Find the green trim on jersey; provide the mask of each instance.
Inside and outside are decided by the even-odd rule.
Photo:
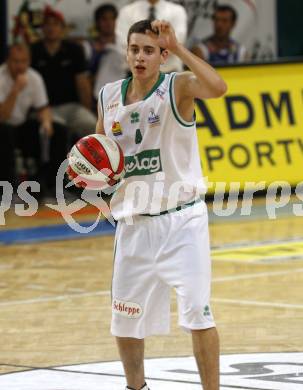
[[[132,78],[133,77],[129,77],[129,78],[123,80],[122,83],[121,87],[122,103],[124,107],[125,104],[126,96],[128,87],[130,82]]]
[[[123,80],[122,83],[121,87],[122,103],[124,107],[125,105],[126,97],[129,84],[132,79],[132,76],[128,78]],[[151,96],[152,94],[164,80],[165,78],[165,74],[161,72],[160,71],[159,77],[157,81],[152,88],[143,99],[144,100],[145,100]]]
[[[150,91],[144,98],[143,100],[145,100],[150,97],[153,93],[159,86],[164,80],[165,78],[165,74],[161,72],[160,71],[159,77],[157,81]]]
[[[177,106],[175,100],[175,96],[173,88],[176,73],[172,75],[169,86],[170,101],[172,109],[172,110],[177,121],[183,126],[188,127],[192,127],[195,123],[195,121],[191,122],[188,122],[183,119],[180,115],[178,111]]]
[[[176,212],[192,206],[202,201],[201,197],[194,200],[194,201],[187,203],[184,204],[168,210],[165,210],[161,212],[158,214],[138,214],[141,216],[155,217],[157,216],[164,215],[170,213]]]

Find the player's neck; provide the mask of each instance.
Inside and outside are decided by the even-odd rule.
[[[129,85],[127,96],[127,101],[131,103],[132,102],[143,100],[145,96],[149,93],[157,82],[159,78],[160,72],[148,79],[142,80],[135,78],[134,77],[131,81]]]

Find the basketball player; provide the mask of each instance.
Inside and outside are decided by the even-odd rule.
[[[116,338],[127,381],[127,389],[148,389],[144,375],[144,337],[155,334],[167,334],[169,330],[169,289],[174,286],[177,294],[179,313],[179,326],[192,334],[193,348],[204,390],[219,390],[219,340],[210,307],[210,256],[206,205],[200,198],[196,185],[202,178],[194,117],[194,100],[220,97],[226,92],[226,85],[213,68],[190,52],[177,41],[173,28],[168,22],[143,20],[132,25],[128,33],[127,61],[132,74],[130,78],[105,85],[99,94],[99,115],[96,131],[115,139],[124,151],[126,167],[125,179],[111,200],[111,212],[118,221],[115,242],[115,255],[112,290],[112,318],[111,331]],[[168,57],[168,50],[177,56],[191,70],[179,73],[163,74],[158,70]],[[178,198],[172,208],[172,199],[178,192]],[[176,186],[183,183],[184,191]]]

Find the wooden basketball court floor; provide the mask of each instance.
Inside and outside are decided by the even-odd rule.
[[[0,246],[0,333],[1,337],[0,362],[0,389],[7,390],[71,390],[124,389],[124,381],[120,364],[103,362],[117,362],[118,355],[114,340],[109,331],[111,312],[110,292],[112,269],[113,234],[96,236],[83,235],[67,239],[60,237],[53,240],[40,240],[3,242]],[[226,370],[224,358],[237,356],[239,364],[228,370],[237,371],[244,360],[250,369],[237,378],[230,372],[222,376],[222,389],[263,389],[282,390],[303,389],[303,216],[294,216],[293,203],[301,203],[295,197],[288,205],[278,210],[278,218],[269,219],[264,198],[255,201],[251,216],[241,216],[239,206],[234,215],[227,217],[216,217],[209,203],[210,227],[213,266],[212,307],[220,334],[223,365]],[[146,353],[151,389],[199,389],[198,378],[192,358],[182,359],[191,355],[191,338],[177,327],[176,299],[172,293],[171,320],[171,334],[167,336],[157,336],[146,339]],[[16,229],[25,229],[22,233],[26,239],[27,229],[34,227],[41,228],[51,225],[59,226],[65,222],[61,217],[42,207],[34,217],[17,217],[13,209],[5,214],[6,224],[0,228],[0,235],[8,231],[13,234]],[[259,355],[271,366],[252,372],[252,367]],[[94,219],[94,211],[90,210],[78,217],[79,221]],[[276,378],[273,382],[255,377],[256,373],[269,375]],[[240,382],[249,372],[257,381]],[[162,378],[158,371],[167,364],[168,369]],[[176,362],[178,369],[169,369]]]

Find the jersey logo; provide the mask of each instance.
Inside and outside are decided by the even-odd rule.
[[[149,175],[157,172],[162,171],[162,167],[160,153],[160,149],[153,149],[149,150],[145,150],[132,156],[125,156],[125,170],[126,172],[124,178],[132,176]]]
[[[110,111],[118,107],[119,103],[119,101],[115,101],[117,102],[112,102],[106,105],[108,106],[105,107],[105,111]]]
[[[211,316],[211,313],[210,308],[207,304],[204,308],[204,310],[203,315],[206,316]]]
[[[160,116],[155,114],[153,107],[152,109],[151,107],[148,118],[148,122],[150,125],[150,127],[156,126],[160,124]]]
[[[132,112],[130,115],[131,119],[131,123],[137,123],[139,122],[139,118],[140,114],[137,112]]]
[[[117,136],[122,135],[122,128],[120,122],[115,122],[115,120],[112,124],[112,129],[111,129],[114,136]]]

